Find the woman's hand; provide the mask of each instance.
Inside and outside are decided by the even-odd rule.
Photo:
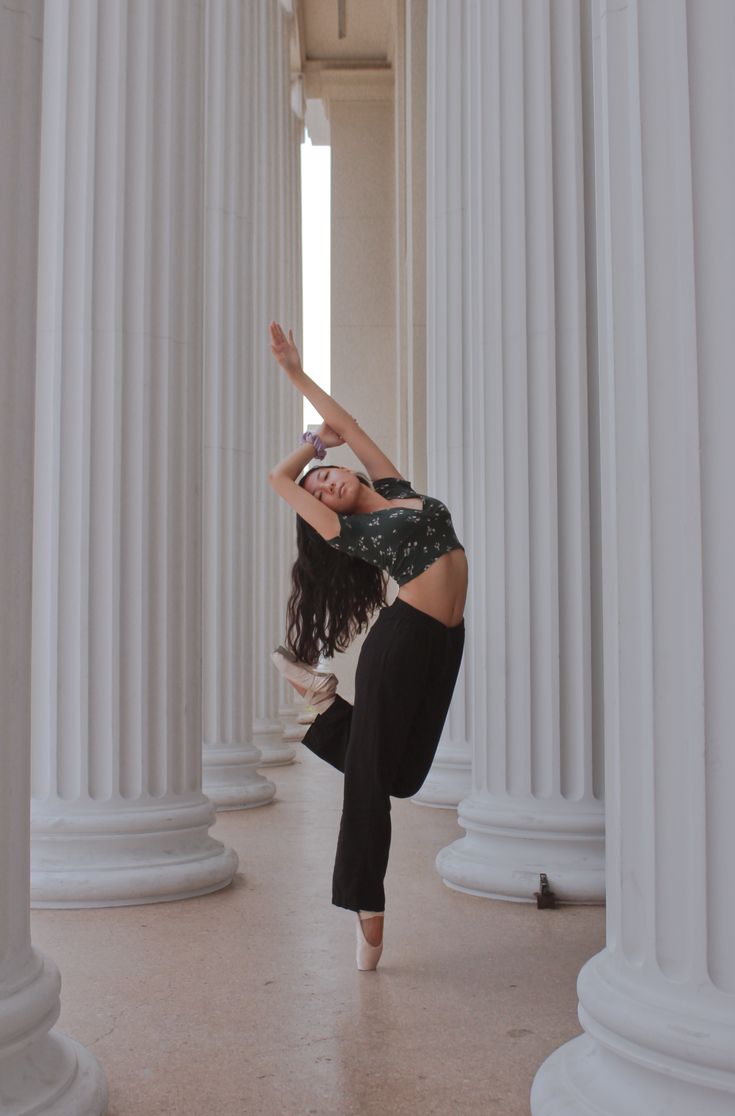
[[[275,322],[270,322],[271,350],[275,358],[288,374],[292,376],[302,371],[301,359],[290,328],[287,339],[280,325]]]
[[[324,421],[317,432],[325,448],[333,448],[346,443],[344,437],[338,434]]]

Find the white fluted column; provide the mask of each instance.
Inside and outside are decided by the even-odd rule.
[[[301,75],[291,76],[291,102],[292,114],[288,120],[286,140],[288,149],[287,166],[288,191],[283,191],[280,200],[283,207],[283,218],[287,225],[286,240],[288,266],[282,267],[279,273],[281,282],[281,299],[286,319],[297,324],[293,331],[303,338],[301,322],[302,293],[301,286],[301,147],[303,135],[303,119],[306,106],[303,97],[303,83]],[[292,514],[283,514],[282,507],[279,522],[282,540],[279,552],[277,589],[281,595],[275,604],[281,625],[275,631],[284,631],[287,599],[290,592],[291,568],[296,552],[296,523]],[[301,723],[298,719],[305,707],[291,684],[281,679],[279,683],[278,713],[284,740],[291,743],[299,743],[308,731],[310,722]],[[284,427],[281,432],[283,453],[289,453],[288,435],[294,426],[300,434],[303,403],[288,390],[283,398]],[[285,10],[291,11],[291,0],[281,0]],[[290,36],[296,35],[296,28],[291,21]],[[287,135],[290,127],[292,136]]]
[[[693,4],[633,0],[624,7],[603,2],[595,6],[596,27],[601,241],[600,300],[604,591],[603,602],[608,860],[607,946],[580,970],[579,1019],[586,1033],[561,1047],[540,1068],[531,1091],[534,1116],[650,1116],[730,1116],[735,1110],[735,759],[735,650],[735,507],[733,503],[735,391],[732,362],[735,285],[735,139],[732,110],[735,10],[729,0]]]
[[[208,836],[215,807],[201,792],[201,358],[203,203],[203,6],[194,1],[59,3],[45,5],[41,150],[34,555],[32,897],[35,906],[119,905],[185,898],[227,886],[237,867],[236,854]]]
[[[426,256],[428,293],[426,317],[427,491],[448,504],[459,539],[468,547],[467,501],[464,450],[466,389],[458,368],[462,352],[461,332],[456,331],[462,317],[462,197],[463,191],[461,97],[463,71],[466,64],[462,34],[465,0],[451,12],[444,4],[429,4],[427,83],[427,233]],[[411,801],[431,806],[456,808],[472,788],[472,747],[467,716],[469,647],[461,664],[452,701],[432,767],[420,791]],[[438,27],[445,23],[452,42],[438,39]]]
[[[31,566],[33,515],[33,410],[36,289],[38,182],[43,5],[37,0],[24,0],[0,9],[0,238],[4,248],[0,260],[0,447],[0,653],[0,1111],[11,1116],[64,1112],[87,1116],[102,1116],[107,1106],[106,1078],[92,1053],[53,1027],[60,1014],[60,975],[55,963],[32,945],[30,932],[29,873]]]
[[[473,746],[473,791],[459,804],[459,821],[467,835],[438,853],[437,869],[448,886],[481,895],[533,902],[542,871],[561,902],[596,902],[604,897],[601,739],[593,733],[592,642],[590,583],[584,190],[579,8],[577,0],[548,4],[433,0],[429,7],[429,305],[431,404],[446,426],[436,424],[429,457],[444,440],[445,495],[457,521],[470,563],[464,690],[460,690],[449,729],[460,739],[465,731]]]
[[[256,214],[251,88],[255,82],[258,67],[255,9],[239,0],[207,0],[207,21],[205,199],[203,578],[203,789],[221,810],[258,806],[273,800],[276,785],[256,771],[263,755],[252,742],[252,690],[253,570],[250,563],[248,538],[252,530],[252,491],[254,462],[251,443],[252,381],[249,366],[249,347],[253,331],[261,326],[253,316],[253,288],[258,279],[250,266]]]
[[[301,195],[301,144],[303,140],[305,107],[302,76],[291,73],[291,114],[284,120],[286,155],[285,187],[279,196],[284,230],[284,253],[283,264],[279,272],[280,286],[279,305],[283,305],[285,320],[292,322],[295,334],[303,339],[302,312]],[[291,587],[290,572],[295,556],[295,515],[282,507],[277,509],[281,539],[278,556],[279,582],[276,603],[279,643],[285,633],[285,607]],[[300,723],[297,719],[306,706],[289,683],[280,678],[278,685],[278,717],[281,723],[284,740],[294,743],[301,741],[309,727],[309,723]],[[296,443],[295,437],[303,428],[303,398],[284,382],[282,400],[281,452],[285,456]],[[285,32],[291,43],[291,56],[299,53],[292,42],[297,30],[294,21],[286,21]],[[291,10],[291,0],[281,0],[287,11]]]
[[[291,324],[297,339],[301,335],[299,201],[299,128],[291,108],[292,95],[289,52],[292,17],[287,15],[282,5],[263,0],[256,0],[258,57],[257,84],[252,103],[256,121],[256,202],[257,224],[254,237],[255,315],[253,349],[254,400],[251,433],[254,455],[251,495],[253,510],[254,625],[252,647],[254,707],[253,738],[263,755],[261,766],[269,767],[294,762],[297,741],[286,738],[279,714],[283,706],[284,685],[269,658],[273,648],[284,640],[286,598],[289,591],[288,571],[294,559],[295,515],[274,493],[267,481],[268,469],[296,446],[301,424],[302,398],[273,360],[267,324],[275,318]]]
[[[303,97],[303,76],[290,71],[291,113],[281,117],[285,189],[278,195],[283,226],[282,265],[279,271],[279,306],[283,307],[283,318],[294,323],[294,333],[303,339],[302,315],[301,204],[301,144],[303,140],[303,119],[307,109]],[[280,506],[277,511],[280,536],[277,576],[273,587],[275,591],[275,631],[281,640],[286,628],[286,605],[291,589],[291,567],[296,556],[296,520],[290,510]],[[296,719],[304,710],[304,705],[291,684],[280,678],[277,683],[278,717],[284,742],[298,744],[309,730],[309,723],[301,723]],[[294,433],[299,434],[302,430],[303,401],[286,382],[281,381],[280,410],[284,420],[280,432],[282,454],[288,454],[294,444]],[[283,57],[283,75],[288,73],[288,57],[299,57],[296,20],[287,20],[286,29],[289,45],[289,55]],[[285,11],[292,12],[292,0],[280,0]]]

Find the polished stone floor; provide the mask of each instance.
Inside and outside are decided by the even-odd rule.
[[[62,973],[62,1013],[58,1026],[96,1052],[108,1075],[111,1116],[244,1116],[443,1114],[528,1116],[531,1079],[546,1055],[579,1032],[575,983],[581,964],[604,945],[604,909],[572,906],[541,912],[531,905],[478,898],[446,888],[434,870],[435,853],[461,834],[455,813],[392,799],[393,842],[386,886],[385,950],[376,973],[355,970],[353,914],[331,905],[331,870],[341,808],[341,776],[299,745],[296,763],[267,772],[277,785],[277,798],[264,808],[220,813],[212,835],[238,851],[241,869],[230,888],[195,900],[98,910],[34,910],[31,916],[33,943],[54,958]]]

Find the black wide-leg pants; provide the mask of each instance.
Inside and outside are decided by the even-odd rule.
[[[357,664],[354,707],[338,695],[332,705],[313,722],[302,741],[311,751],[344,773],[344,798],[333,877],[332,903],[351,910],[385,910],[384,882],[391,838],[390,796],[405,798],[416,794],[423,784],[434,759],[457,678],[464,647],[464,621],[451,628],[397,597],[392,605],[382,610],[363,644]]]

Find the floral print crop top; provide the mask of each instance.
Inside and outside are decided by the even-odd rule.
[[[330,546],[386,570],[400,586],[418,576],[442,555],[456,549],[464,550],[455,533],[449,511],[439,499],[415,493],[409,481],[392,476],[373,481],[374,490],[387,499],[423,499],[423,508],[402,508],[394,506],[372,512],[351,514],[337,513],[340,523],[340,533],[327,541]]]

